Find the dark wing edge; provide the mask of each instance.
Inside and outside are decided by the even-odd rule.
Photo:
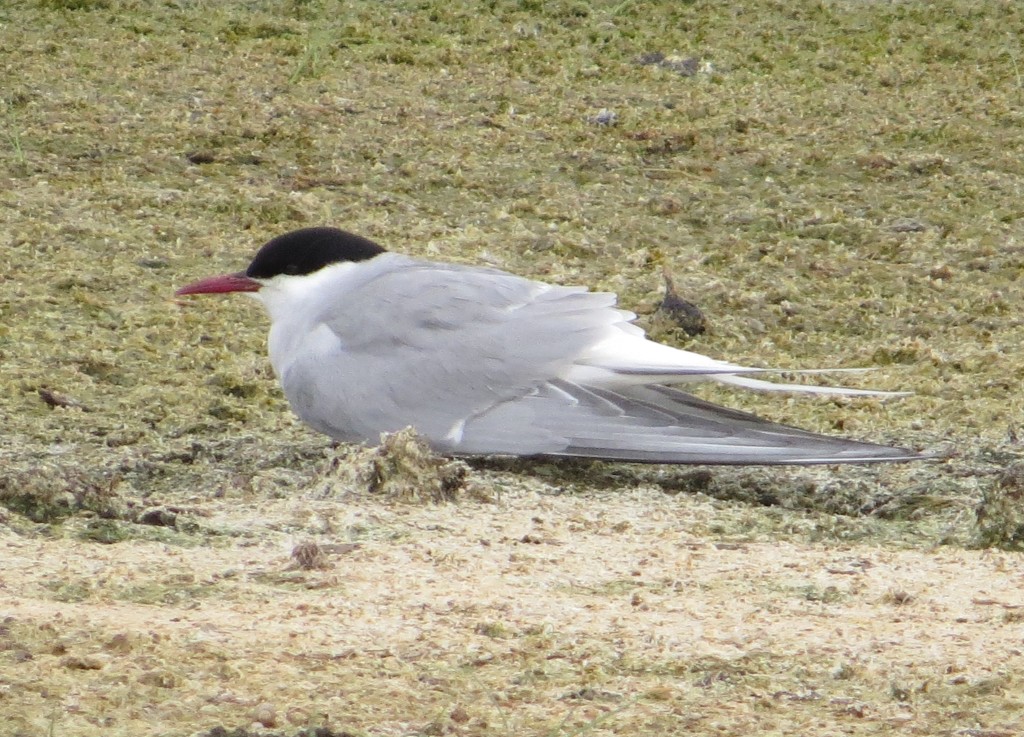
[[[940,456],[920,453],[913,450],[824,435],[768,421],[749,413],[719,406],[672,387],[649,385],[617,389],[595,388],[558,380],[546,384],[525,401],[533,403],[533,428],[503,426],[494,429],[506,444],[513,432],[536,433],[557,441],[558,448],[550,446],[532,455],[551,457],[581,457],[613,461],[664,464],[741,465],[804,465],[919,461]],[[487,429],[479,426],[473,434]]]

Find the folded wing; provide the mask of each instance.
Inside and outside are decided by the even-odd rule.
[[[755,415],[715,405],[680,390],[664,386],[629,386],[614,390],[582,386],[554,380],[516,402],[506,403],[468,421],[454,452],[472,454],[499,453],[586,457],[613,460],[656,463],[741,465],[754,464],[799,464],[860,463],[918,460],[925,457],[915,451],[822,435],[763,420]]]

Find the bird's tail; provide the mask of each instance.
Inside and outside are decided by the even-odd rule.
[[[857,396],[896,397],[909,396],[913,392],[870,390],[839,387],[802,384],[790,384],[761,380],[735,374],[715,374],[708,377],[721,383],[759,391],[809,393],[823,395]],[[811,374],[824,373],[861,373],[872,370],[862,368],[844,369],[802,370],[793,373]]]

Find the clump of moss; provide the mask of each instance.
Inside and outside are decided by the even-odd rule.
[[[107,519],[124,518],[127,514],[127,502],[119,490],[121,479],[118,474],[104,471],[95,471],[66,467],[44,467],[26,471],[9,472],[0,477],[0,505],[37,523],[50,523],[59,522],[77,513],[90,512]]]
[[[131,535],[128,526],[119,523],[111,519],[90,520],[78,534],[79,539],[89,542],[95,542],[103,544],[113,544],[130,539]]]
[[[983,490],[982,497],[975,510],[978,529],[978,544],[983,547],[995,547],[1017,550],[1024,548],[1024,461],[1008,465],[989,487]]]

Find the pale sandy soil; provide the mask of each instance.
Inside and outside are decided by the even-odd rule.
[[[110,545],[3,535],[3,648],[18,655],[19,667],[4,671],[2,698],[19,734],[167,734],[189,734],[221,724],[240,726],[258,720],[287,732],[312,723],[369,734],[450,733],[459,734],[633,733],[644,723],[654,733],[735,734],[767,729],[773,733],[858,734],[1011,734],[1024,727],[1011,697],[991,714],[956,706],[973,695],[1016,690],[1023,656],[1024,573],[1012,553],[950,549],[889,551],[872,545],[713,542],[706,530],[722,512],[707,498],[668,495],[648,486],[631,492],[555,495],[509,487],[493,502],[464,499],[455,504],[411,505],[355,494],[319,499],[313,485],[296,498],[201,503],[192,510],[199,524],[234,534],[221,544],[190,548],[133,540]],[[324,546],[328,568],[302,571],[290,554],[296,543],[318,541]]]

